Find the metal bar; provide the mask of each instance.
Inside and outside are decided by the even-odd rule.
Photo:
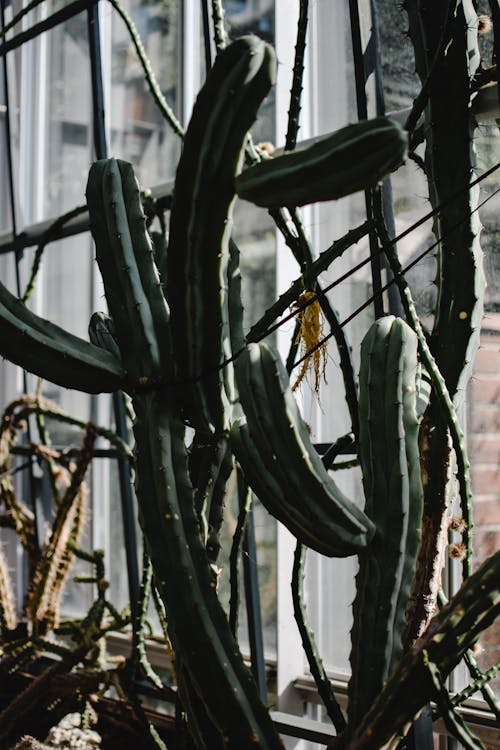
[[[208,0],[201,0],[202,14],[203,30],[204,46],[205,62],[206,74],[211,69],[212,65],[211,33],[210,28],[210,19],[208,5]]]
[[[251,506],[249,511],[242,548],[243,570],[248,629],[252,669],[262,702],[266,705],[268,698],[267,693],[266,674],[264,652],[262,623],[260,601],[255,533],[253,506]]]
[[[26,43],[44,32],[69,19],[88,8],[99,0],[76,0],[74,2],[51,15],[45,19],[26,30],[18,34],[11,39],[0,44],[0,57]]]

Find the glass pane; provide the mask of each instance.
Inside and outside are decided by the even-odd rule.
[[[15,51],[15,67],[10,94],[15,99],[17,115],[12,125],[12,147],[15,160],[16,192],[20,204],[18,223],[20,227],[57,216],[83,202],[91,153],[91,119],[92,105],[86,15],[79,15],[48,31]]]
[[[112,20],[111,63],[111,102],[109,124],[111,129],[110,142],[110,151],[113,156],[131,161],[136,169],[140,182],[149,187],[167,180],[174,175],[180,147],[179,138],[164,119],[153,99],[145,79],[144,72],[129,34],[122,20],[107,6]],[[179,14],[177,2],[154,3],[147,0],[132,0],[124,4],[134,23],[163,94],[170,106],[176,111],[178,105]]]

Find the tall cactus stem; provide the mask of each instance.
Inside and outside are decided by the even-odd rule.
[[[299,127],[299,122],[301,106],[301,97],[303,85],[304,65],[304,58],[305,54],[309,4],[308,0],[299,0],[299,16],[297,26],[297,33],[293,71],[292,85],[290,93],[290,101],[288,115],[288,122],[285,143],[285,150],[293,150],[296,144]]]
[[[184,441],[184,426],[166,395],[154,392],[136,395],[134,399],[136,418],[134,428],[137,450],[136,476],[138,496],[140,500],[140,515],[157,582],[166,607],[169,630],[176,652],[187,671],[196,693],[203,701],[218,731],[227,738],[227,747],[233,749],[251,747],[251,737],[261,744],[261,750],[278,750],[280,743],[264,706],[260,703],[254,683],[244,664],[216,595],[214,577],[200,533],[187,471],[187,459]],[[214,679],[220,687],[217,691],[213,690]]]
[[[307,623],[306,607],[303,588],[305,563],[307,548],[298,541],[295,550],[291,585],[294,615],[311,672],[326,710],[338,734],[345,730],[346,722],[341,709],[336,699],[317,647],[314,635]]]

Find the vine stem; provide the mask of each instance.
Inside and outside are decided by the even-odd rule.
[[[308,8],[309,4],[308,0],[299,0],[299,17],[297,27],[297,33],[293,71],[292,85],[290,93],[290,101],[288,115],[288,122],[285,143],[285,151],[295,150],[296,145],[299,126],[299,120],[301,108],[301,98],[303,87],[304,61],[308,20]]]
[[[297,542],[294,555],[294,561],[291,585],[294,613],[295,618],[300,634],[304,651],[308,660],[310,670],[326,710],[338,734],[346,728],[346,722],[339,705],[335,697],[315,642],[314,636],[306,622],[306,608],[303,590],[304,568],[307,548],[299,542]]]
[[[494,678],[494,673],[483,682],[484,678],[490,670],[483,674],[479,668],[472,650],[467,650],[464,656],[464,661],[470,674],[474,681],[470,687],[475,686],[473,691],[480,690],[485,701],[491,710],[495,714],[496,720],[500,722],[500,704],[494,692],[488,683],[489,679]],[[448,604],[448,600],[443,591],[441,589],[438,593],[438,601],[440,608]],[[457,693],[452,700],[455,705],[465,700],[468,696],[460,697],[470,688],[465,688],[461,693]],[[496,664],[492,669],[498,670],[500,665]]]
[[[237,467],[237,479],[239,510],[236,528],[233,536],[230,554],[230,591],[229,614],[229,622],[232,633],[236,638],[237,634],[239,602],[240,602],[239,589],[239,585],[238,564],[241,552],[244,535],[252,500],[252,495],[239,467]]]
[[[458,4],[458,0],[450,0],[446,18],[443,28],[440,41],[426,78],[417,96],[414,101],[412,108],[404,125],[404,129],[411,134],[417,126],[420,118],[423,113],[427,103],[434,74],[435,71],[444,58],[448,46],[452,38],[453,28],[453,21],[455,17]]]

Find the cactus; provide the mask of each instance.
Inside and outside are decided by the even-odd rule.
[[[482,280],[475,219],[457,229],[457,221],[473,207],[473,195],[453,193],[468,184],[472,167],[468,82],[475,57],[470,0],[460,3],[441,42],[431,28],[444,24],[444,3],[406,1],[424,94],[429,97],[426,116],[427,164],[434,208],[442,204],[435,230],[441,239],[438,313],[429,351],[404,284],[399,284],[409,322],[384,316],[369,329],[360,351],[359,410],[354,421],[366,501],[364,510],[344,496],[328,472],[329,454],[322,460],[312,443],[279,355],[260,340],[272,330],[274,320],[307,289],[296,315],[322,295],[317,276],[375,225],[370,221],[347,234],[314,262],[297,252],[304,273],[245,337],[237,249],[230,239],[232,205],[236,192],[262,206],[289,206],[334,198],[375,184],[406,157],[408,134],[384,118],[348,126],[312,147],[243,168],[247,132],[275,77],[275,52],[255,37],[244,37],[225,47],[220,1],[212,3],[217,24],[218,56],[194,107],[177,172],[168,241],[160,233],[151,238],[132,166],[118,159],[97,161],[90,170],[87,193],[90,222],[110,315],[93,314],[87,343],[39,318],[0,286],[1,352],[45,378],[89,392],[123,390],[130,395],[134,414],[135,472],[139,514],[163,619],[173,651],[178,693],[194,746],[199,750],[278,750],[282,745],[235,640],[236,612],[233,600],[229,622],[217,596],[217,563],[226,483],[235,458],[246,481],[266,506],[298,539],[293,595],[313,672],[341,734],[333,745],[348,750],[373,750],[392,746],[426,701],[435,698],[453,733],[467,738],[441,682],[498,612],[498,555],[489,560],[426,628],[426,618],[409,605],[411,586],[416,601],[429,583],[426,554],[437,547],[437,530],[426,527],[431,501],[442,525],[449,474],[448,428],[452,433],[461,471],[461,492],[468,497],[467,466],[454,406],[469,374],[481,312]],[[28,609],[42,632],[11,647],[11,665],[33,657],[44,645],[62,658],[52,673],[67,670],[84,658],[97,663],[99,637],[106,631],[105,614],[120,624],[124,620],[106,599],[102,554],[87,555],[73,546],[80,515],[77,490],[89,460],[88,444],[71,487],[59,505],[52,535],[39,560]],[[358,555],[347,725],[332,696],[304,617],[301,587],[302,544],[331,557]],[[56,602],[71,553],[95,563],[98,596],[83,621],[58,627],[78,644],[73,652],[39,637],[57,623],[57,607],[45,604],[47,596]],[[33,530],[10,489],[3,490],[13,525]],[[146,673],[156,682],[145,661],[142,631],[145,597],[135,623],[137,655]],[[446,79],[459,68],[460,100],[447,113]],[[2,463],[14,436],[8,421],[1,432]],[[432,124],[437,113],[458,130],[446,144],[444,126]],[[344,357],[345,382],[352,382],[351,408],[357,401],[349,357]],[[45,677],[18,704],[26,711],[30,696],[49,681]],[[375,221],[383,246],[388,245],[380,215]],[[301,3],[301,46],[305,41],[305,4]],[[293,89],[299,102],[299,60]],[[459,164],[454,178],[449,168],[457,153]],[[3,714],[10,727],[16,706]],[[249,162],[258,158],[258,150],[248,147]],[[396,277],[402,272],[389,252]],[[188,444],[185,425],[195,430]],[[335,442],[334,450],[352,436]]]
[[[370,546],[360,557],[360,566],[356,581],[356,597],[354,602],[351,659],[352,675],[349,687],[349,723],[356,726],[394,668],[402,652],[401,638],[420,538],[423,494],[419,462],[417,400],[417,337],[404,321],[389,316],[380,319],[370,328],[361,345],[360,388],[360,456],[366,500],[365,512],[375,524],[376,531]]]
[[[433,229],[438,241],[436,286],[438,293],[434,324],[429,341],[429,348],[449,394],[457,407],[461,403],[479,341],[485,283],[482,267],[482,254],[479,242],[479,220],[476,212],[478,188],[468,188],[475,169],[474,132],[476,124],[471,111],[471,80],[479,64],[477,37],[477,15],[472,1],[465,0],[457,5],[456,12],[449,15],[448,3],[407,0],[404,5],[409,21],[409,31],[415,53],[416,70],[427,91],[424,128],[426,143],[425,163],[431,204],[436,210]],[[448,422],[437,392],[432,397],[422,424],[422,458],[424,482],[424,542],[420,550],[408,627],[405,639],[409,645],[425,627],[435,606],[447,539],[452,459],[448,435]],[[460,490],[462,505],[470,503],[463,481]],[[466,573],[470,572],[471,551],[469,544]],[[472,522],[469,517],[467,532],[470,538]],[[449,41],[444,47],[440,40],[449,36]]]

